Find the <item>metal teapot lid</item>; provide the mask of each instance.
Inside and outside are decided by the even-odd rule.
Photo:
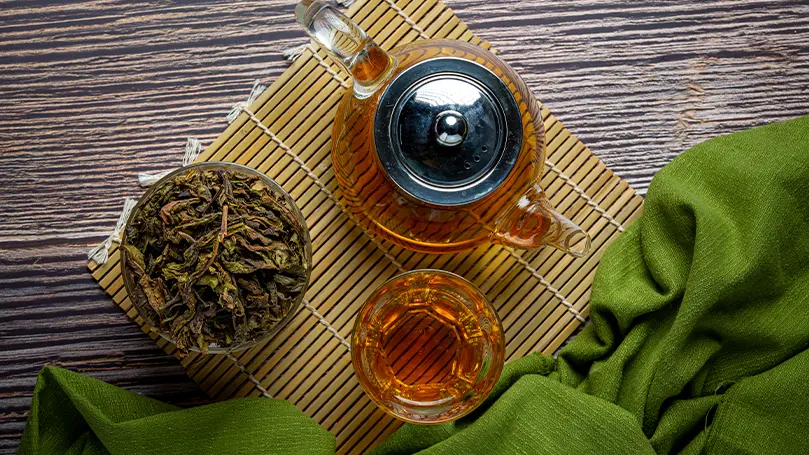
[[[395,184],[411,196],[429,203],[445,206],[466,204],[480,199],[493,191],[505,180],[517,161],[522,143],[521,115],[515,98],[504,81],[486,68],[472,61],[454,58],[435,58],[415,65],[402,72],[386,88],[379,101],[374,123],[374,141],[382,165]]]

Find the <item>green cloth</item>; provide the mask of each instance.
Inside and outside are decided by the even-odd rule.
[[[91,455],[112,454],[129,455],[152,454],[158,455],[179,454],[199,455],[208,454],[334,454],[335,438],[287,401],[259,398],[249,398],[228,401],[187,409],[181,409],[63,369],[45,367],[39,375],[28,420],[18,454],[52,454]]]
[[[378,454],[565,454],[792,454],[809,453],[809,303],[809,125],[809,116],[707,141],[686,152],[657,174],[648,193],[643,216],[608,249],[598,269],[591,298],[592,323],[555,360],[534,354],[507,365],[494,393],[478,410],[460,421],[436,426],[406,425],[374,451]],[[265,399],[246,399],[181,410],[63,370],[47,368],[40,374],[20,453],[38,453],[334,453],[334,438],[288,403]]]

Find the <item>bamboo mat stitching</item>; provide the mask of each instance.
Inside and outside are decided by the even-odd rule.
[[[267,398],[273,398],[268,392],[254,376],[248,371],[246,367],[242,364],[230,353],[226,353],[225,356],[240,370],[247,376],[249,381],[253,383],[254,387],[258,389],[262,395]]]
[[[185,152],[182,161],[181,167],[187,166],[193,163],[203,151],[203,147],[201,143],[198,139],[192,137],[188,137]],[[153,185],[158,181],[173,171],[174,170],[170,170],[154,174],[142,173],[138,173],[137,177],[140,186],[145,187]]]
[[[229,113],[227,114],[226,119],[229,124],[233,122],[243,110],[250,106],[267,88],[268,86],[264,84],[258,79],[254,81],[254,83],[250,93],[246,101],[237,103],[233,105]]]
[[[581,322],[586,322],[586,320],[564,296],[534,268],[511,247],[504,247],[505,250],[533,276],[538,279],[540,283],[546,287],[556,298],[560,300],[563,305],[573,314],[575,318]]]
[[[330,65],[321,57],[317,53],[314,48],[310,45],[306,46],[312,50],[313,57],[317,60],[319,65],[323,66],[329,74],[331,74],[333,78],[339,82],[344,88],[349,89],[350,85],[343,79],[339,75],[336,71],[332,69]]]
[[[422,38],[426,39],[430,39],[430,38],[423,29],[416,24],[402,9],[391,0],[385,0],[385,2],[389,4],[394,11],[401,16],[406,23],[410,25],[413,29],[417,31]]]
[[[319,323],[325,326],[327,331],[329,331],[350,353],[350,345],[346,339],[340,335],[338,331],[321,315],[315,309],[305,298],[303,301],[304,307],[308,310],[318,319]]]
[[[106,239],[88,252],[88,259],[92,260],[99,264],[105,264],[109,258],[109,251],[112,247],[113,242],[120,243],[121,239],[120,235],[123,231],[130,214],[137,202],[135,199],[125,198],[123,208],[118,220],[114,229]]]
[[[619,232],[624,232],[624,228],[623,225],[610,215],[603,209],[591,198],[574,182],[559,169],[550,160],[546,160],[545,163],[554,172],[566,183],[570,185],[574,191],[578,194],[585,200],[586,204],[590,206],[611,224],[615,226]]]
[[[294,61],[307,49],[312,49],[309,42],[297,46],[283,50],[282,54],[285,59],[290,61]]]

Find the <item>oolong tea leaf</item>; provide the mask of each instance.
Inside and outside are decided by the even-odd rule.
[[[177,174],[160,184],[136,210],[126,229],[123,246],[124,266],[129,275],[130,299],[141,316],[175,342],[182,354],[195,347],[205,353],[211,345],[225,348],[253,341],[274,328],[288,313],[306,287],[310,265],[306,256],[307,236],[287,198],[266,185],[258,175],[220,168],[213,170],[194,167]]]

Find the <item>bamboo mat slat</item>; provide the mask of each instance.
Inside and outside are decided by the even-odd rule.
[[[190,376],[216,400],[250,396],[267,396],[289,400],[336,436],[339,453],[362,453],[380,442],[401,425],[376,408],[362,391],[353,374],[347,346],[354,318],[363,302],[375,288],[404,269],[440,268],[463,275],[487,294],[504,322],[508,361],[536,351],[551,354],[586,319],[594,271],[606,247],[641,213],[643,200],[625,182],[616,176],[545,108],[541,111],[547,133],[547,162],[542,184],[554,205],[592,235],[592,252],[588,258],[576,259],[548,248],[525,252],[489,245],[452,255],[431,255],[408,251],[374,237],[355,224],[340,205],[339,191],[331,168],[330,141],[335,109],[351,81],[326,54],[312,43],[203,153],[197,161],[233,161],[251,166],[271,176],[294,197],[306,219],[313,238],[313,274],[306,305],[276,337],[250,349],[230,355],[204,355],[192,353],[180,360]],[[439,0],[359,0],[346,11],[385,49],[424,38],[460,39],[489,49],[489,43],[482,41]],[[174,346],[152,333],[129,302],[120,274],[120,257],[115,245],[106,264],[89,263],[92,275],[120,307],[167,353],[176,355]]]

